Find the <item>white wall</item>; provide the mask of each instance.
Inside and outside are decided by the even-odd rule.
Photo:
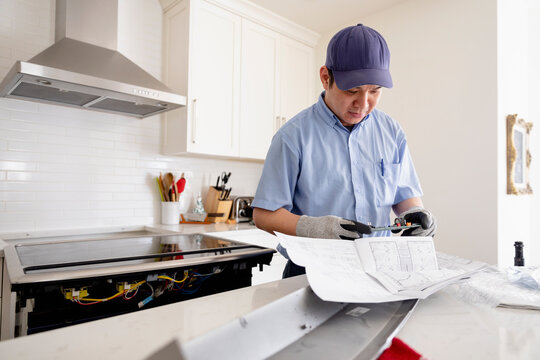
[[[359,17],[358,21],[378,30],[387,40],[391,53],[391,71],[394,81],[394,89],[384,90],[379,107],[400,122],[406,133],[415,164],[424,192],[424,205],[437,216],[439,228],[435,239],[437,250],[492,263],[497,263],[497,82],[496,3],[490,0],[409,0],[367,17]],[[319,64],[323,64],[326,45],[332,34],[323,34],[317,53]],[[343,24],[342,28],[353,24]]]
[[[528,87],[529,75],[528,28],[528,0],[498,0],[498,75],[498,138],[500,146],[498,148],[499,165],[498,176],[499,211],[498,218],[499,244],[499,254],[498,261],[501,266],[513,265],[514,249],[514,241],[522,241],[524,245],[524,253],[525,259],[530,259],[531,253],[532,196],[526,196],[506,195],[506,115],[518,113],[518,117],[530,121]]]
[[[537,225],[540,218],[540,100],[540,61],[540,1],[534,0],[529,0],[528,22],[529,30],[529,80],[528,84],[529,98],[529,116],[527,121],[533,121],[534,125],[531,134],[531,153],[533,154],[531,166],[531,185],[533,189],[531,221],[530,225],[531,229],[531,240],[525,247],[526,264],[540,264],[540,227]]]
[[[232,171],[230,182],[234,194],[253,196],[262,170],[261,163],[164,156],[160,154],[162,121],[159,115],[141,120],[133,118],[51,105],[0,98],[0,232],[137,224],[147,224],[160,221],[159,199],[154,179],[160,172],[172,171],[177,175],[184,171],[191,176],[190,186],[194,194],[202,190],[203,194],[222,171]],[[0,78],[4,76],[16,60],[27,60],[53,43],[54,0],[0,0]],[[119,50],[157,78],[161,75],[161,45],[162,17],[158,0],[119,0]]]

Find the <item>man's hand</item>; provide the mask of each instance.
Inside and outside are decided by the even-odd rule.
[[[335,216],[312,217],[304,215],[300,217],[296,226],[296,232],[297,236],[314,238],[337,239],[353,240],[362,237],[363,234],[369,234],[372,232],[370,226],[356,221],[348,220]]]
[[[421,226],[416,228],[408,229],[403,232],[402,236],[434,236],[437,228],[436,222],[436,218],[427,210],[421,207],[412,207],[399,215],[399,218],[404,218],[408,222],[420,224]]]

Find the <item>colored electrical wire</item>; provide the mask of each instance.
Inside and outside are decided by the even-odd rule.
[[[128,289],[124,289],[109,297],[100,299],[91,298],[87,297],[78,299],[72,299],[72,301],[82,305],[92,305],[112,300],[121,296],[126,300],[132,300],[137,294],[140,286],[146,283],[150,288],[151,294],[142,305],[139,303],[139,307],[143,306],[152,299],[158,297],[166,291],[170,291],[174,290],[186,294],[192,294],[198,291],[203,282],[211,276],[222,272],[225,268],[218,268],[211,273],[205,274],[201,274],[195,271],[191,271],[191,276],[189,271],[184,271],[184,277],[180,280],[176,280],[176,273],[171,277],[164,275],[157,276],[158,279],[167,280],[166,284],[156,289],[148,282],[145,280],[135,283]],[[133,293],[132,294],[128,296],[129,293]]]
[[[91,305],[103,302],[109,301],[132,291],[139,288],[142,284],[146,283],[145,279],[133,285],[130,289],[117,292],[117,293],[107,298],[98,299],[90,298],[86,297],[74,301],[82,305]],[[89,303],[81,303],[81,301],[87,302],[91,302]]]
[[[159,275],[158,277],[159,279],[163,279],[171,281],[175,283],[183,283],[188,277],[189,276],[187,271],[186,271],[182,280],[177,280],[168,276],[163,275]]]
[[[123,294],[123,298],[126,300],[130,300],[136,296],[138,292],[139,288],[140,287],[137,287],[134,292],[131,296],[125,296],[134,290],[131,289]]]
[[[201,277],[209,276],[220,273],[223,271],[224,271],[225,267],[222,268],[224,269],[217,268],[214,272],[206,274],[199,274],[198,272],[194,271],[193,272],[194,276]]]

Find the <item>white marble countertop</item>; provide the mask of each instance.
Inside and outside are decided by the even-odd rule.
[[[308,285],[306,276],[292,278],[240,289],[182,302],[28,336],[0,342],[0,359],[85,359],[108,358],[145,359],[177,336],[183,341],[189,340]],[[455,291],[450,288],[439,292],[420,302],[408,321],[397,335],[414,349],[429,359],[540,359],[540,312],[536,311],[480,307],[463,302],[456,297]]]
[[[459,299],[456,285],[452,285],[420,302],[408,321],[397,335],[401,339],[418,352],[428,359],[446,360],[465,359],[488,359],[492,360],[501,359],[540,359],[540,311],[532,310],[521,310],[501,308],[493,308],[486,305],[472,305]]]

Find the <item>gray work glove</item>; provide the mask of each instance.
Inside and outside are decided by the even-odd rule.
[[[335,216],[312,217],[304,215],[300,217],[296,226],[296,232],[297,236],[315,238],[353,240],[362,237],[363,234],[370,234],[372,231],[370,226],[356,221],[348,220]]]
[[[421,207],[412,207],[399,215],[399,218],[404,218],[408,222],[419,224],[422,226],[405,230],[401,236],[434,236],[437,228],[436,222],[436,218],[427,210]]]

